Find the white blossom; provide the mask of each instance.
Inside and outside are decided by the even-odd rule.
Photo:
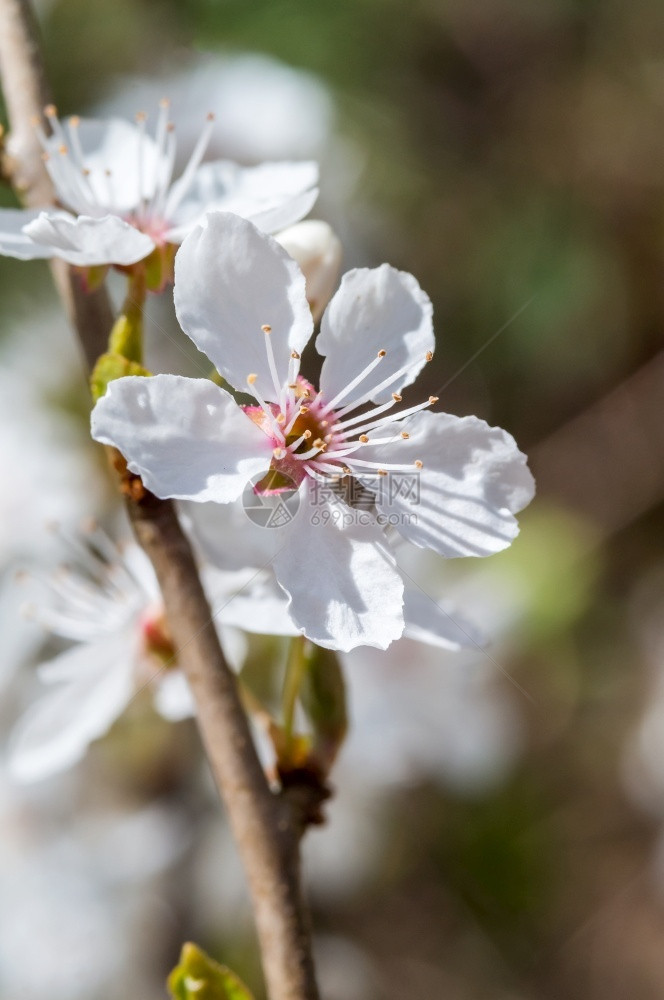
[[[385,266],[348,272],[324,314],[316,346],[324,360],[318,389],[300,375],[300,357],[314,330],[302,272],[281,246],[247,221],[229,213],[214,213],[184,241],[176,259],[175,305],[182,328],[234,389],[251,393],[257,404],[240,407],[232,395],[209,381],[166,375],[115,380],[92,412],[92,437],[118,448],[149,489],[160,497],[227,503],[237,500],[252,477],[256,494],[299,490],[299,510],[283,528],[271,559],[277,579],[290,598],[290,612],[299,629],[319,645],[346,650],[365,643],[383,648],[403,633],[403,584],[384,529],[389,525],[411,542],[447,557],[489,555],[507,547],[519,531],[514,515],[530,501],[534,487],[525,459],[509,434],[476,418],[426,412],[436,396],[397,410],[402,394],[433,355],[432,307],[413,276]],[[368,491],[373,511],[359,510],[345,499],[357,485]]]
[[[177,144],[175,128],[170,120],[169,101],[161,101],[154,137],[148,134],[146,114],[136,115],[136,124],[117,118],[101,120],[72,117],[61,123],[54,106],[44,110],[52,131],[49,137],[37,126],[46,164],[61,207],[40,210],[0,209],[0,254],[25,259],[59,257],[73,265],[85,267],[106,265],[131,266],[156,251],[162,254],[167,271],[169,246],[180,243],[185,234],[200,221],[206,209],[222,209],[244,215],[266,232],[274,232],[296,223],[309,212],[317,196],[318,167],[314,162],[276,162],[245,168],[225,159],[202,164],[214,125],[213,115],[209,115],[179,179],[173,180]]]
[[[53,634],[70,641],[73,645],[38,667],[39,678],[50,689],[31,705],[11,734],[8,767],[13,779],[26,782],[43,778],[72,766],[84,756],[91,742],[103,736],[141,690],[152,689],[156,711],[172,722],[194,714],[193,699],[177,661],[178,651],[171,638],[154,572],[144,553],[134,545],[118,549],[101,530],[94,528],[79,549],[80,569],[62,568],[45,582],[51,601],[26,608],[26,613]],[[214,617],[227,660],[238,670],[246,653],[243,637],[225,617],[234,594],[251,586],[254,597],[246,617],[252,631],[260,631],[263,620],[277,632],[279,619],[272,593],[266,596],[265,614],[261,602],[261,578],[254,573],[215,574],[208,582]]]

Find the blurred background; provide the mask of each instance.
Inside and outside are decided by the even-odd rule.
[[[387,262],[415,274],[434,302],[438,349],[425,386],[453,414],[474,413],[509,430],[529,456],[540,489],[514,546],[501,556],[460,564],[413,557],[408,570],[427,591],[450,600],[491,638],[490,647],[453,655],[421,646],[355,654],[346,660],[352,731],[335,771],[327,826],[309,833],[304,856],[325,1000],[563,1000],[654,1000],[664,995],[664,276],[664,9],[660,0],[474,0],[94,0],[43,0],[37,5],[54,94],[61,113],[135,114],[169,95],[184,157],[210,109],[218,120],[210,154],[252,163],[263,159],[318,158],[323,194],[312,214],[333,224],[345,247],[344,268]],[[81,1000],[164,997],[163,981],[185,939],[195,939],[263,995],[243,878],[190,722],[167,724],[140,698],[113,729],[71,772],[21,789],[0,774],[0,1000]],[[33,665],[54,648],[18,612],[16,570],[51,566],[67,556],[51,522],[73,526],[89,515],[112,521],[114,501],[101,458],[87,441],[87,400],[82,366],[41,264],[0,259],[0,636],[0,724],[4,739],[38,689]],[[166,294],[150,303],[152,370],[187,371],[190,363]],[[266,648],[254,642],[247,665],[259,672]]]

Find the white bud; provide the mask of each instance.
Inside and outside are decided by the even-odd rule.
[[[327,223],[317,220],[306,220],[290,227],[277,234],[275,238],[297,262],[305,275],[307,296],[315,321],[320,318],[336,287],[340,272],[342,253],[341,243],[331,227]]]

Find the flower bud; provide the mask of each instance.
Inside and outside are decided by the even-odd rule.
[[[307,296],[315,321],[319,320],[335,289],[339,277],[342,254],[341,243],[332,229],[327,223],[317,220],[307,220],[296,224],[278,233],[275,238],[297,262],[305,275]]]

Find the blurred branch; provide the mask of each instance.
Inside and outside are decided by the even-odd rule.
[[[225,661],[188,540],[181,529],[173,503],[158,500],[125,472],[123,483],[130,517],[137,538],[155,568],[179,659],[196,700],[198,725],[244,863],[253,900],[265,976],[271,1000],[318,1000],[308,923],[300,892],[299,840],[302,830],[301,818],[288,790],[281,795],[272,794],[256,753],[248,722],[238,695],[235,676]],[[31,208],[54,203],[54,192],[43,164],[34,126],[49,100],[34,18],[27,0],[0,0],[0,75],[11,127],[8,145],[8,172],[21,199]],[[56,284],[83,347],[90,368],[104,349],[112,323],[112,312],[105,291],[86,293],[73,270],[60,262],[52,264]]]
[[[11,129],[5,144],[4,175],[10,179],[18,195],[26,206],[32,208],[46,207],[54,202],[54,192],[50,178],[43,165],[42,152],[34,126],[36,121],[44,122],[43,109],[50,101],[50,94],[44,73],[34,15],[27,0],[12,0],[0,6],[0,70],[3,92]],[[103,289],[87,294],[75,270],[62,261],[53,259],[50,265],[56,286],[69,318],[77,331],[85,331],[85,337],[80,338],[87,365],[91,367],[105,348],[113,317],[108,297]]]

